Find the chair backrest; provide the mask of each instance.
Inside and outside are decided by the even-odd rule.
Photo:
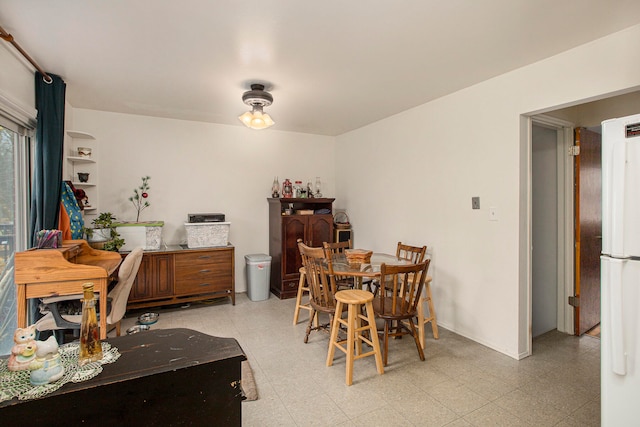
[[[128,254],[120,265],[118,273],[118,281],[114,288],[109,292],[108,297],[111,298],[111,309],[106,320],[108,324],[114,324],[121,320],[126,311],[126,306],[133,283],[136,277],[142,260],[143,250],[141,247],[137,247]]]
[[[396,256],[404,259],[409,261],[413,264],[417,264],[423,262],[427,251],[427,246],[420,247],[407,245],[402,243],[403,242],[398,242],[397,247]]]
[[[381,292],[379,292],[379,311],[378,315],[382,317],[389,317],[401,319],[410,318],[416,315],[417,306],[421,296],[430,262],[430,258],[417,264],[403,265],[391,265],[381,264],[380,272],[381,276]]]
[[[305,270],[305,277],[310,291],[310,303],[321,308],[335,308],[335,303],[334,295],[336,291],[335,281],[328,273],[328,269],[325,265],[324,249],[311,247],[299,241],[298,245]]]
[[[333,271],[333,267],[332,262],[334,259],[333,257],[336,255],[344,254],[345,249],[351,249],[351,240],[347,241],[330,243],[326,242],[323,242],[324,256],[327,261],[327,265],[329,269],[329,274],[337,281],[348,281],[353,282],[346,276],[336,276]]]
[[[323,242],[323,246],[325,253],[325,257],[328,257],[329,254],[334,255],[339,254],[343,254],[345,249],[351,249],[351,240],[347,241],[337,242],[331,243],[327,242]]]

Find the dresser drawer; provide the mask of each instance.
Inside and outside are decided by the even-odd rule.
[[[233,256],[231,251],[208,251],[206,252],[202,252],[178,254],[175,255],[175,264],[176,270],[185,269],[194,269],[199,266],[207,266],[213,264],[227,264],[231,262]]]
[[[210,251],[176,255],[175,260],[175,291],[176,295],[188,295],[204,293],[217,292],[227,290],[231,290],[233,282],[233,273],[232,253],[229,251]]]

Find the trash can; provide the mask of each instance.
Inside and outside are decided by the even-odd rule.
[[[271,256],[264,254],[251,254],[245,255],[247,283],[247,293],[250,300],[257,301],[268,300],[270,291],[269,288],[270,278]]]

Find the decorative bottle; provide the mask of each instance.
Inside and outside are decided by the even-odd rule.
[[[282,190],[282,194],[283,198],[292,198],[293,196],[293,187],[291,182],[287,177],[283,183]]]
[[[80,344],[78,364],[82,366],[102,359],[103,355],[99,332],[99,327],[97,317],[93,287],[93,283],[86,283],[82,285],[84,294],[82,309],[82,316],[80,334]]]
[[[280,185],[278,179],[278,178],[276,175],[272,184],[272,197],[275,198],[279,198],[280,196]]]

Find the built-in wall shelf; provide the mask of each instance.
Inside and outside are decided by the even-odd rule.
[[[84,205],[83,210],[85,214],[92,215],[96,215],[99,208],[98,199],[98,185],[99,181],[98,172],[98,145],[95,137],[91,134],[86,132],[74,130],[67,130],[66,135],[70,138],[65,145],[67,154],[65,157],[67,161],[66,170],[66,179],[72,182],[74,188],[82,188],[87,196],[89,205]],[[79,182],[78,173],[89,173],[89,178],[87,182]],[[90,155],[81,155],[78,150],[81,146],[91,149]]]
[[[67,159],[72,162],[75,163],[96,163],[96,161],[92,158],[84,157],[72,156],[68,156]]]

